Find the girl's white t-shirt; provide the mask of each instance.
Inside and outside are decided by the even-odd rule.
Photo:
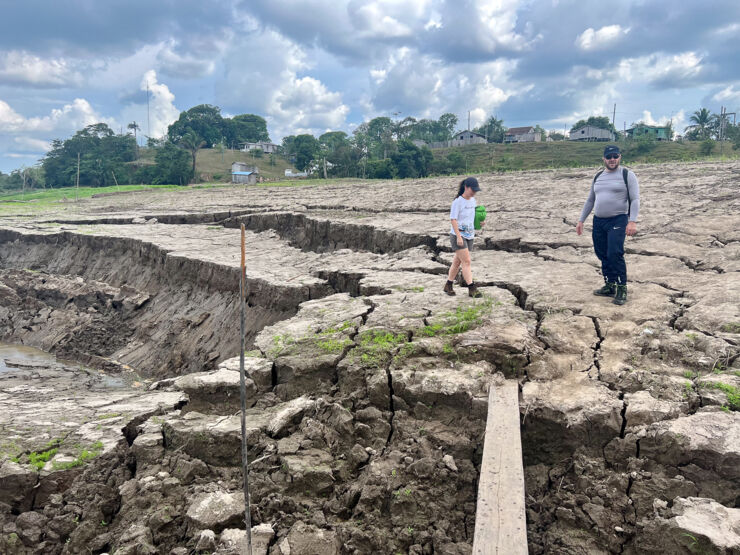
[[[475,214],[475,210],[477,205],[475,197],[466,200],[462,195],[456,198],[451,205],[450,220],[457,220],[459,230],[462,237],[466,239],[473,239],[475,234],[474,224]],[[450,230],[450,234],[455,235],[455,232],[451,225]]]

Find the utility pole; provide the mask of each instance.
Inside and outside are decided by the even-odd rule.
[[[613,110],[612,124],[614,127],[615,121],[616,107],[616,103],[615,102]]]
[[[148,79],[146,85],[147,108],[147,136],[151,138],[150,123],[150,118],[149,97],[149,92]]]
[[[470,131],[470,111],[468,111],[468,123],[467,130]]]
[[[78,199],[79,180],[80,170],[80,152],[78,152],[77,163],[76,185],[75,192],[75,200],[77,203]]]

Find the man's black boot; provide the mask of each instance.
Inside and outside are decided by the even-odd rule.
[[[599,296],[614,297],[617,292],[617,284],[615,283],[606,282],[603,287],[593,292],[595,295]]]
[[[627,301],[627,285],[618,285],[615,297],[613,303],[617,305],[624,305]]]

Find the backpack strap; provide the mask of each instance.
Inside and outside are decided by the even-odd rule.
[[[604,171],[603,169],[601,170],[599,170],[595,175],[592,181],[592,187],[595,183],[595,182],[598,178]]]
[[[631,200],[630,196],[629,189],[628,177],[629,171],[627,168],[623,168],[622,171],[623,179],[627,189],[628,211],[627,213],[628,217],[628,221],[631,211]]]

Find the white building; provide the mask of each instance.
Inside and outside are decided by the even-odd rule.
[[[586,125],[570,131],[569,140],[574,141],[615,141],[615,136],[613,132],[607,129],[596,127],[592,125]]]
[[[464,146],[474,144],[483,144],[487,143],[486,137],[484,135],[468,130],[461,131],[454,135],[451,141],[449,141],[449,146],[453,147],[460,146]]]
[[[240,143],[241,149],[242,151],[247,152],[257,149],[261,149],[265,154],[271,154],[276,153],[280,145],[274,143],[268,142],[257,142],[251,143]]]
[[[507,143],[532,142],[539,142],[542,140],[541,133],[535,131],[535,127],[531,126],[527,126],[525,127],[517,127],[508,129],[504,136],[504,142]]]

